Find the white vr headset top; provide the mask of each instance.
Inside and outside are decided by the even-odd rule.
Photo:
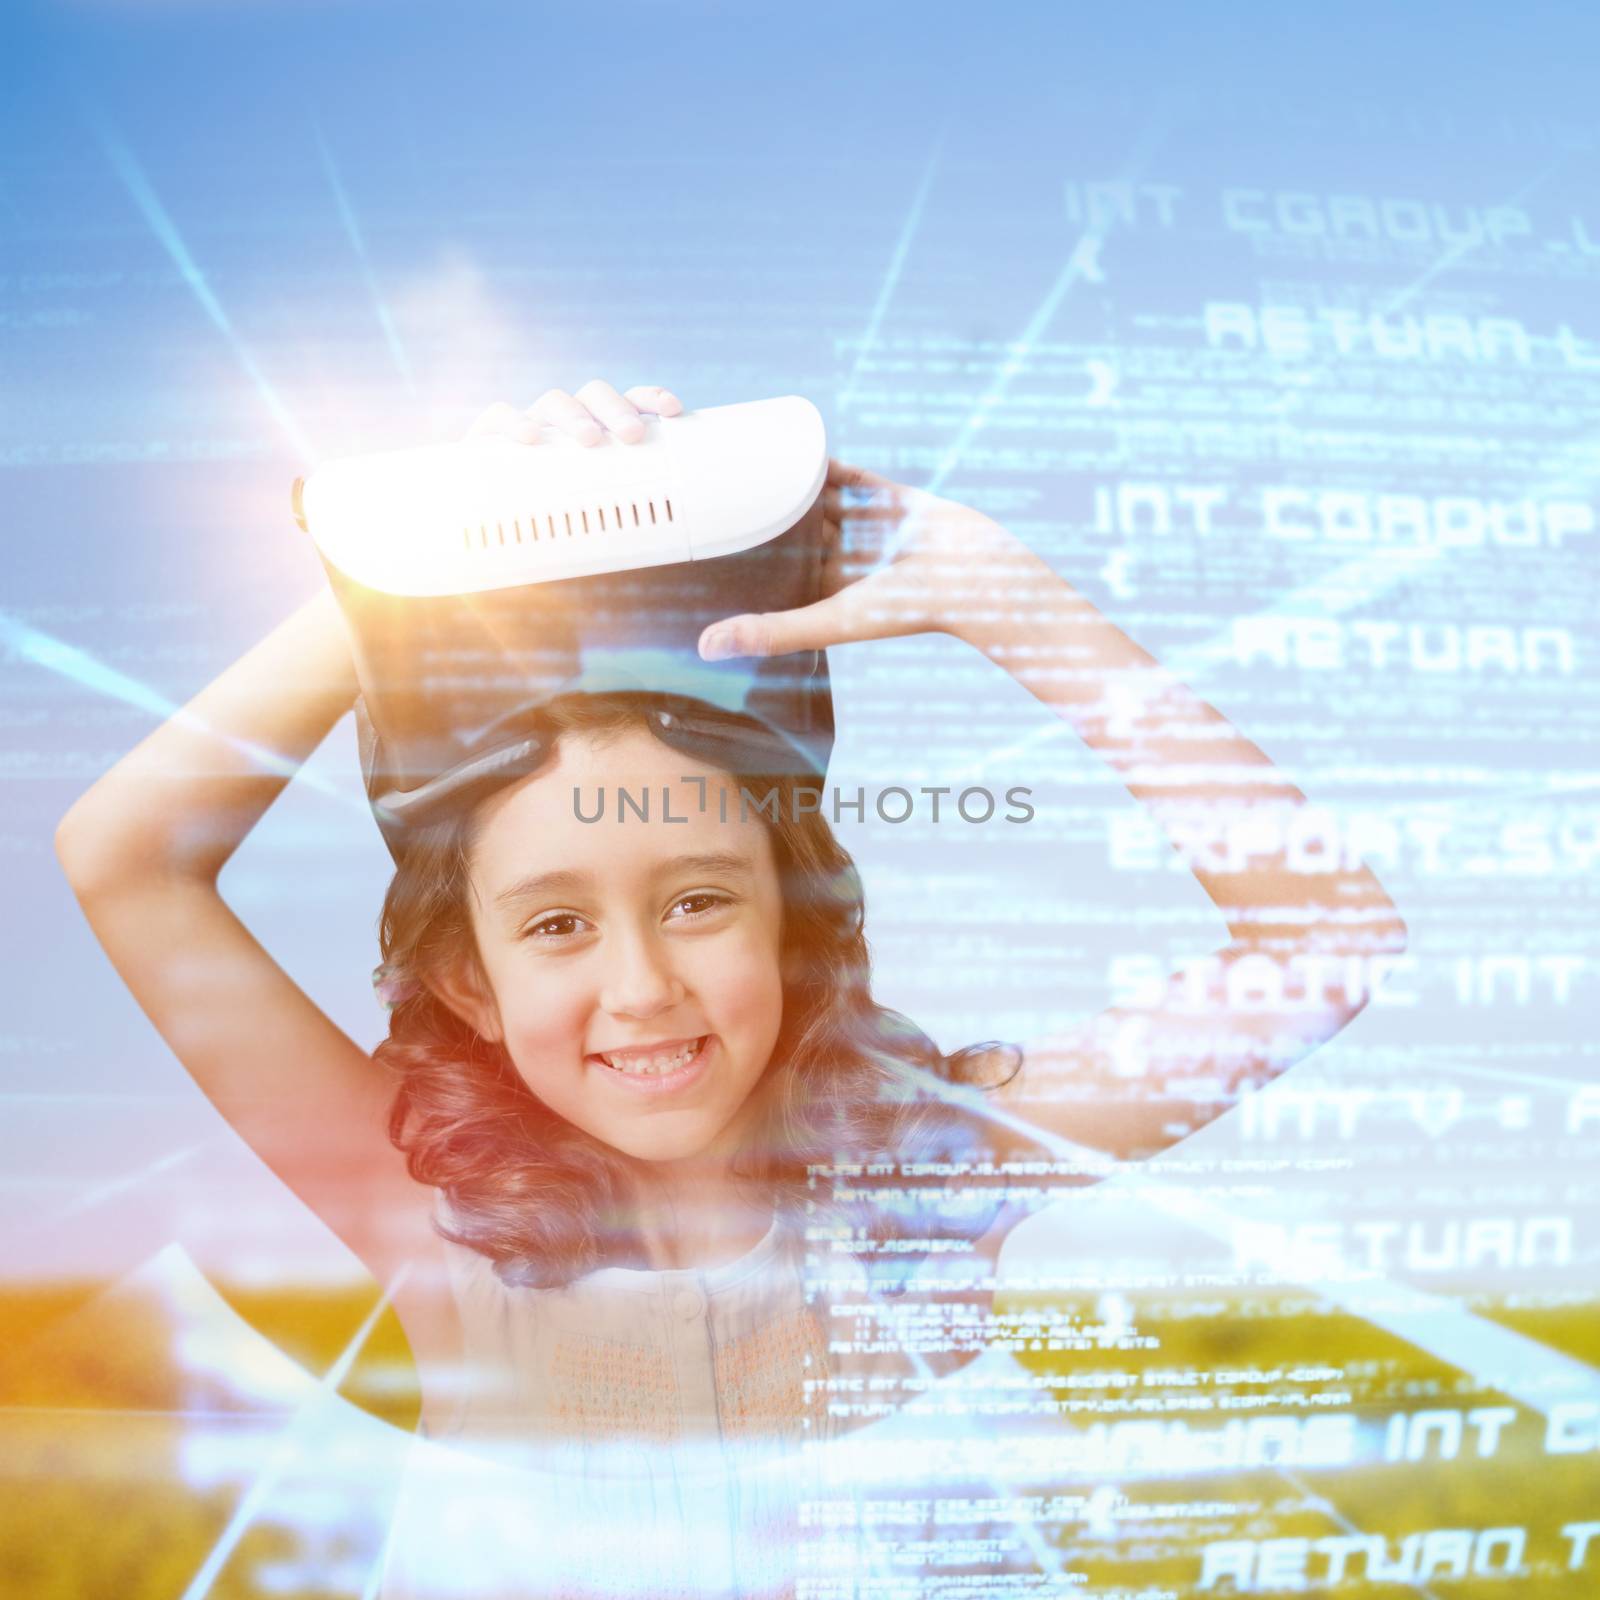
[[[764,658],[702,661],[696,643],[705,625],[731,614],[793,609],[820,599],[824,531],[819,498],[827,467],[826,431],[817,409],[804,398],[786,397],[649,420],[644,441],[583,446],[563,435],[536,447],[500,437],[329,461],[293,487],[294,515],[313,541],[349,627],[358,680],[357,733],[364,778],[383,836],[398,860],[413,829],[541,766],[550,745],[543,708],[563,693],[647,692],[662,740],[731,771],[823,773],[835,729],[826,657],[821,650]]]
[[[295,510],[325,561],[367,588],[399,596],[459,595],[729,555],[755,547],[790,529],[816,500],[827,471],[824,421],[811,401],[788,397],[698,410],[676,418],[647,418],[645,440],[628,445],[611,438],[587,447],[562,434],[535,448],[500,436],[325,462],[297,487]]]

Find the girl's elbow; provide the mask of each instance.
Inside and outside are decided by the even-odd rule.
[[[117,847],[106,826],[85,810],[75,807],[62,818],[54,833],[54,848],[57,860],[68,882],[80,900],[99,885],[122,881],[128,876],[129,862],[126,852]]]
[[[69,881],[75,881],[84,873],[88,847],[84,825],[70,809],[56,827],[53,838],[54,850],[58,862]]]

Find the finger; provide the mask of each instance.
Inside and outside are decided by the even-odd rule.
[[[635,386],[625,392],[624,398],[632,402],[640,411],[665,416],[676,416],[683,410],[682,402],[671,390],[657,386]]]
[[[895,496],[900,486],[885,483],[882,489],[864,482],[852,485],[837,481],[830,472],[820,496],[826,517],[833,522],[858,521],[875,515],[881,517],[892,514],[900,504]]]
[[[619,439],[631,443],[637,442],[645,436],[646,427],[635,405],[621,395],[608,383],[597,379],[585,384],[578,392],[576,398],[597,420]]]
[[[604,438],[604,430],[585,406],[565,391],[553,388],[540,397],[528,411],[528,415],[535,421],[552,427],[576,439],[581,445],[596,445]]]
[[[463,436],[468,439],[495,436],[507,436],[526,444],[539,443],[539,426],[525,413],[506,402],[498,402],[488,406]]]
[[[825,481],[828,486],[836,490],[847,488],[866,490],[887,490],[899,493],[901,486],[867,469],[845,463],[830,457]]]
[[[699,639],[701,659],[715,660],[741,656],[769,656],[927,631],[930,626],[925,598],[899,575],[884,570],[807,606],[784,612],[738,615],[708,626]]]
[[[865,516],[898,517],[921,493],[865,469],[829,458],[824,492],[842,520],[857,522]]]
[[[825,575],[831,565],[836,562],[843,543],[843,533],[842,522],[837,505],[830,500],[830,492],[825,490],[818,500],[817,509],[818,522],[817,541],[822,569]],[[821,593],[830,594],[837,584],[830,585],[825,580]]]
[[[846,530],[859,530],[863,525],[890,520],[894,514],[892,508],[875,503],[867,505],[847,504],[838,489],[825,488],[821,497],[823,525],[832,536],[842,538]]]

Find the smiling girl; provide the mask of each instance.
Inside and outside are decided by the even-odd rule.
[[[337,1029],[261,948],[217,892],[222,866],[359,692],[348,637],[331,593],[320,592],[101,779],[60,824],[57,852],[92,929],[146,1013],[222,1116],[361,1259],[390,1296],[420,1364],[427,1463],[407,1480],[386,1594],[790,1594],[803,1483],[792,1463],[856,1425],[861,1409],[834,1401],[869,1382],[890,1397],[957,1370],[973,1350],[848,1335],[863,1305],[985,1303],[999,1246],[1018,1212],[970,1182],[936,1188],[937,1207],[863,1205],[818,1177],[865,1163],[1028,1161],[1067,1142],[1127,1162],[1164,1149],[1339,1031],[1359,1006],[1297,982],[1295,958],[1396,955],[1405,929],[1382,886],[1361,866],[1298,875],[1267,845],[1231,872],[1206,854],[1245,814],[1270,841],[1305,800],[1257,750],[1004,528],[964,506],[831,463],[821,600],[796,612],[731,617],[701,637],[704,657],[774,654],[928,631],[953,634],[1008,672],[1109,762],[1189,859],[1232,935],[1198,981],[1184,970],[1144,1006],[1115,1008],[1057,1037],[943,1054],[921,1030],[871,999],[859,878],[822,814],[793,803],[794,777],[696,762],[659,737],[661,707],[649,693],[561,696],[545,710],[555,740],[545,766],[421,832],[399,860],[379,924],[389,1036],[370,1056]],[[641,438],[641,413],[681,410],[669,392],[592,384],[529,408],[491,407],[476,427],[536,445],[546,427],[588,444]],[[668,790],[676,823],[579,819],[574,793]],[[938,1284],[903,1299],[907,1241],[945,1244]],[[735,742],[760,727],[706,707]],[[770,810],[738,803],[763,786],[779,799]]]

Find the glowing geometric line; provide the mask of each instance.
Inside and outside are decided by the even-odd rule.
[[[376,316],[397,369],[405,382],[408,391],[414,398],[416,390],[411,366],[373,272],[361,232],[320,127],[313,118],[312,130],[340,216],[351,244],[356,253]]]
[[[936,495],[962,457],[971,440],[983,427],[991,410],[1002,400],[1011,379],[1021,370],[1036,343],[1046,330],[1077,277],[1089,277],[1097,264],[1097,253],[1107,231],[1105,218],[1097,218],[1085,229],[1067,259],[1065,266],[1004,360],[997,367],[990,385],[946,451],[923,491]],[[895,530],[865,576],[888,567],[920,525],[921,515],[913,508]],[[1148,160],[1159,133],[1154,129],[1143,137],[1129,164],[1136,170]]]
[[[129,1174],[99,1185],[79,1195],[71,1204],[47,1217],[35,1220],[42,1225],[58,1222],[96,1205],[158,1173],[169,1170],[213,1142],[214,1137],[208,1137],[159,1157],[145,1166]]]
[[[1341,1526],[1347,1536],[1362,1537],[1365,1532],[1349,1520],[1332,1501],[1325,1496],[1312,1490],[1287,1469],[1276,1463],[1272,1463],[1272,1469],[1295,1488],[1314,1508]],[[1400,1579],[1395,1581],[1402,1582],[1425,1600],[1440,1600],[1436,1593],[1419,1580]]]
[[[1600,1371],[1536,1340],[1477,1316],[1454,1302],[1382,1276],[1347,1281],[1307,1276],[1304,1255],[1296,1253],[1287,1234],[1280,1250],[1262,1250],[1279,1281],[1301,1285],[1344,1310],[1508,1394],[1532,1410],[1548,1416],[1550,1377],[1560,1376],[1564,1393],[1600,1391]],[[1167,1184],[1145,1172],[1138,1175],[1138,1187],[1131,1197],[1228,1244],[1234,1241],[1236,1224],[1244,1221],[1190,1189]],[[1036,1142],[1050,1149],[1051,1135],[1039,1129]],[[1106,1180],[1109,1188],[1119,1187],[1122,1175]]]
[[[1411,299],[1442,272],[1479,247],[1483,242],[1483,238],[1462,240],[1448,247],[1413,280],[1395,291],[1374,313],[1379,317],[1390,315]],[[1306,391],[1321,378],[1332,374],[1335,365],[1326,360],[1295,375],[1295,391],[1285,395],[1278,409],[1280,413],[1299,400],[1303,400]],[[1548,168],[1531,178],[1502,205],[1519,204],[1530,193],[1549,178],[1565,158],[1559,154]]]
[[[361,1600],[376,1600],[380,1590],[388,1564],[390,1547],[396,1531],[396,1519],[392,1519],[385,1537],[384,1549],[379,1558],[374,1564],[370,1575],[361,1592]]]
[[[1374,599],[1400,581],[1443,556],[1443,545],[1410,547],[1380,547],[1284,595],[1242,620],[1255,621],[1281,616],[1332,618]],[[1164,664],[1185,681],[1231,659],[1233,631],[1240,618],[1208,640],[1172,653]],[[979,775],[993,763],[1077,731],[1063,719],[1056,718],[1021,739],[983,754],[976,762],[955,774],[958,779]],[[1582,489],[1585,479],[1600,473],[1600,444],[1587,440],[1578,442],[1573,449],[1580,459],[1561,480],[1530,489],[1529,494],[1545,496]],[[1430,278],[1475,245],[1470,242],[1450,249],[1419,277],[1393,295],[1380,314],[1390,312],[1416,293]],[[1296,392],[1284,396],[1279,413],[1304,398],[1307,386],[1335,369],[1325,362],[1297,376]],[[1549,176],[1549,168],[1525,184],[1510,200],[1518,201]],[[1595,462],[1584,464],[1582,455],[1596,455]]]
[[[862,339],[854,365],[838,402],[842,410],[854,397],[856,382],[867,355],[875,339],[893,293],[897,286],[910,245],[919,225],[922,212],[936,172],[941,153],[943,138],[942,132],[935,144],[919,187],[905,221]]]
[[[1600,1372],[1526,1337],[1477,1317],[1454,1303],[1385,1279],[1377,1284],[1348,1285],[1316,1282],[1308,1286],[1356,1315],[1471,1374],[1474,1362],[1494,1356],[1525,1376],[1495,1377],[1494,1385],[1544,1415],[1542,1376],[1555,1370],[1592,1388],[1600,1381]],[[1348,562],[1338,572],[1280,599],[1266,616],[1305,600],[1322,607],[1322,615],[1336,615],[1392,585],[1408,569],[1438,558],[1438,549],[1389,553]],[[1077,273],[1080,253],[1097,235],[1093,228],[1085,232],[1067,265],[1020,339],[1021,349],[1000,366],[996,381],[947,451],[927,489],[936,493],[1056,310]],[[1228,1242],[1233,1236],[1234,1217],[1185,1188],[1158,1195],[1159,1184],[1145,1174],[1137,1197]],[[957,1092],[930,1077],[928,1086],[943,1098],[965,1102],[991,1120],[1024,1129],[1030,1138],[1059,1157],[1082,1163],[1083,1148]],[[1036,734],[987,754],[958,777],[979,774],[993,760],[1073,730],[1059,717]],[[1220,637],[1180,656],[1208,666],[1219,658]],[[913,530],[904,526],[876,565],[881,569]],[[1296,1282],[1293,1260],[1278,1263],[1282,1276]],[[1389,1293],[1392,1302],[1387,1308],[1373,1298],[1374,1287]],[[1382,568],[1382,585],[1362,583],[1375,568]]]
[[[1474,1362],[1496,1358],[1512,1376],[1496,1373],[1492,1385],[1546,1415],[1545,1378],[1554,1371],[1584,1390],[1600,1388],[1600,1371],[1528,1337],[1479,1318],[1453,1302],[1380,1276],[1351,1282],[1302,1277],[1305,1262],[1286,1245],[1271,1265],[1284,1281],[1302,1284],[1353,1314],[1477,1377]],[[1103,1180],[1112,1191],[1134,1180],[1139,1186],[1131,1197],[1231,1244],[1240,1219],[1189,1188],[1166,1183],[1142,1167],[1137,1174],[1123,1171]],[[1102,1166],[1113,1159],[983,1103],[983,1091],[949,1084],[911,1068],[918,1082],[952,1103],[965,1104],[996,1123],[1024,1130],[1029,1138],[1058,1158],[1083,1167],[1085,1154],[1092,1154]],[[1068,1199],[1045,1208],[1046,1212],[1071,1205]]]
[[[309,1396],[294,1412],[258,1475],[241,1500],[213,1548],[180,1600],[202,1600],[282,1475],[302,1447],[308,1422],[316,1420],[328,1397],[336,1393],[372,1329],[411,1270],[410,1262],[401,1267],[330,1369],[322,1376]]]
[[[0,642],[4,642],[16,655],[106,696],[203,732],[248,756],[261,770],[297,779],[317,791],[347,802],[344,791],[316,774],[257,744],[221,734],[185,708],[177,706],[147,686],[107,666],[80,649],[30,627],[0,611]],[[348,800],[358,810],[366,807]]]
[[[1462,1075],[1479,1077],[1497,1081],[1510,1081],[1537,1084],[1569,1093],[1575,1089],[1591,1087],[1587,1081],[1579,1077],[1563,1078],[1555,1075],[1514,1068],[1500,1068],[1489,1066],[1468,1066],[1453,1060],[1447,1070],[1450,1076]]]
[[[1556,800],[1565,795],[1600,788],[1600,773],[1556,773],[1537,785],[1512,788],[1487,785],[1464,794],[1411,801],[1398,801],[1372,808],[1379,814],[1394,812],[1409,816],[1415,812],[1450,810],[1477,805],[1487,806],[1514,800]]]
[[[313,461],[317,454],[273,386],[240,338],[131,151],[96,112],[89,115],[106,153],[132,199],[214,325],[228,341],[272,415],[304,461]]]
[[[960,459],[974,434],[984,425],[988,412],[1000,401],[1010,380],[1021,368],[1036,341],[1044,334],[1075,279],[1089,276],[1088,263],[1095,263],[1098,250],[1109,228],[1106,217],[1093,219],[1080,237],[1057,280],[1025,328],[1013,353],[996,369],[995,380],[948,449],[925,490],[935,494]],[[1154,128],[1142,138],[1128,165],[1135,174],[1148,162],[1160,135]]]
[[[1373,600],[1395,584],[1444,557],[1447,546],[1382,546],[1348,561],[1335,570],[1284,593],[1248,615],[1233,620],[1207,640],[1169,652],[1162,665],[1184,681],[1202,677],[1207,670],[1232,661],[1235,630],[1241,625],[1275,618],[1329,620]],[[1055,717],[1010,744],[989,750],[954,775],[958,779],[979,775],[995,762],[1077,732],[1064,718]],[[1527,490],[1530,495],[1549,496],[1583,487],[1576,467],[1569,477]],[[1600,475],[1599,453],[1588,475]],[[1600,447],[1587,443],[1579,447],[1583,452],[1600,451]]]
[[[1022,1132],[1029,1138],[1038,1138],[1039,1130],[1023,1119],[999,1110],[981,1098],[983,1091],[947,1082],[931,1073],[891,1058],[885,1060],[893,1075],[929,1091],[948,1103],[966,1106],[991,1121]],[[1022,1522],[1016,1526],[1041,1569],[1059,1576],[1066,1558],[1049,1546],[1033,1526]],[[1087,1167],[1113,1166],[1113,1159],[1101,1152],[1057,1138],[1053,1143],[1074,1152],[1074,1158]],[[914,1347],[902,1351],[919,1376],[934,1390],[938,1385],[925,1358]],[[859,1431],[863,1438],[892,1426],[898,1419],[897,1414],[863,1426]],[[866,1291],[870,1299],[881,1304],[885,1298],[883,1291],[872,1287],[869,1280]],[[987,1476],[983,1480],[999,1498],[1002,1486]]]
[[[1440,273],[1483,243],[1483,238],[1464,240],[1449,248],[1417,278],[1394,295],[1380,309],[1379,315],[1386,315],[1402,306]],[[1559,152],[1547,168],[1530,179],[1501,205],[1521,204],[1533,191],[1552,177],[1566,159],[1565,152]]]
[[[1081,237],[1060,274],[1004,361],[996,368],[993,380],[943,456],[924,491],[935,495],[961,458],[971,440],[984,425],[989,411],[1001,401],[1010,379],[1021,370],[1032,347],[1050,323],[1072,283],[1084,272],[1085,246],[1097,246],[1099,236],[1091,229]],[[888,567],[921,525],[922,517],[915,501],[864,575],[869,576]]]
[[[1453,1301],[1383,1277],[1347,1281],[1303,1276],[1304,1259],[1296,1254],[1287,1237],[1271,1263],[1277,1276],[1308,1288],[1366,1322],[1391,1333],[1514,1398],[1539,1414],[1549,1416],[1549,1377],[1559,1375],[1563,1381],[1562,1393],[1600,1392],[1600,1370],[1528,1337],[1469,1312]],[[1194,1222],[1218,1238],[1229,1241],[1236,1218],[1190,1191],[1172,1191],[1163,1198],[1158,1187],[1151,1194],[1152,1202],[1181,1221]]]
[[[990,386],[980,398],[975,409],[945,453],[926,487],[927,492],[937,494],[945,480],[961,459],[972,439],[985,424],[988,414],[1002,399],[1011,379],[1021,371],[1034,345],[1047,329],[1074,282],[1086,275],[1085,264],[1104,237],[1104,228],[1090,227],[1081,237],[1045,298],[1038,307],[1009,354],[996,369]]]
[[[1286,592],[1245,618],[1235,619],[1208,640],[1171,651],[1161,664],[1175,676],[1187,682],[1232,659],[1234,631],[1242,622],[1266,621],[1276,616],[1332,618],[1366,601],[1393,583],[1439,558],[1440,547],[1406,547],[1389,549],[1353,559],[1337,571]],[[979,775],[999,761],[1072,734],[1076,738],[1077,730],[1063,717],[1055,716],[1009,744],[987,750],[953,776],[957,781]],[[1375,581],[1380,571],[1384,582]]]

